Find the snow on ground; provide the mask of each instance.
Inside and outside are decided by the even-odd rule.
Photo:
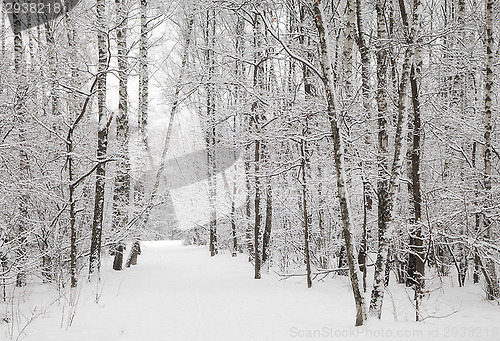
[[[0,340],[8,340],[13,333],[15,340],[21,328],[26,327],[19,339],[30,341],[109,341],[117,340],[164,341],[215,340],[219,341],[270,340],[327,340],[342,339],[365,340],[500,340],[500,307],[484,301],[480,287],[471,285],[463,289],[446,284],[446,294],[441,290],[434,290],[424,301],[424,316],[434,315],[420,323],[413,322],[414,314],[409,296],[404,286],[392,284],[385,301],[382,321],[369,320],[366,327],[354,328],[354,305],[347,278],[342,277],[314,283],[313,288],[307,290],[304,277],[295,277],[281,281],[276,274],[264,275],[261,281],[252,280],[252,267],[244,256],[233,258],[226,254],[211,258],[205,247],[182,246],[179,242],[144,242],[138,265],[120,272],[111,271],[110,259],[105,260],[101,284],[84,284],[79,291],[77,303],[72,305],[63,301],[49,305],[58,295],[48,286],[34,285],[22,303],[3,304],[0,315],[9,317],[0,323]],[[23,312],[24,316],[12,319],[12,312]],[[67,326],[72,317],[72,325]],[[25,322],[34,316],[30,323]]]

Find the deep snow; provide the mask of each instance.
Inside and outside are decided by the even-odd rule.
[[[76,305],[64,300],[51,304],[57,297],[57,292],[47,285],[34,285],[21,301],[2,303],[0,316],[7,316],[0,324],[0,340],[16,339],[20,329],[26,327],[19,339],[30,341],[108,341],[116,340],[160,341],[215,340],[219,341],[268,340],[325,340],[344,339],[377,340],[387,339],[404,340],[500,340],[500,306],[483,300],[482,287],[470,284],[464,288],[452,287],[452,279],[445,278],[446,294],[435,281],[428,286],[433,291],[423,300],[424,316],[433,316],[420,323],[415,322],[409,291],[403,286],[392,283],[386,296],[382,321],[369,320],[366,327],[354,328],[354,305],[347,278],[341,277],[314,283],[312,289],[307,289],[304,277],[294,277],[284,281],[274,274],[265,275],[258,281],[252,279],[252,267],[243,254],[235,259],[224,253],[211,259],[205,247],[184,247],[180,242],[144,242],[138,265],[120,272],[111,271],[110,259],[105,259],[101,283],[84,283],[80,286]],[[72,317],[72,326],[67,326]]]

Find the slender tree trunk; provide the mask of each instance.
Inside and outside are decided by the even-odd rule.
[[[260,253],[260,240],[262,216],[261,210],[261,177],[260,173],[261,163],[261,147],[263,147],[263,143],[260,136],[262,133],[260,125],[261,123],[261,111],[257,98],[252,104],[252,116],[253,126],[255,127],[257,136],[254,143],[254,176],[255,180],[254,213],[254,234],[253,238],[254,264],[254,279],[261,279],[261,269],[262,261]],[[253,43],[255,51],[254,54],[254,60],[253,81],[254,91],[261,91],[264,87],[264,71],[261,48],[262,48],[262,24],[260,16],[257,13],[254,17],[253,28],[254,39]]]
[[[236,30],[235,49],[237,57],[235,72],[236,79],[242,80],[245,76],[245,64],[243,63],[244,53],[244,41],[245,23],[242,17],[238,15],[236,26]],[[233,183],[233,192],[231,206],[231,224],[233,247],[232,257],[236,257],[238,250],[238,238],[236,222],[236,209],[235,204],[237,190],[236,179],[236,174]],[[239,84],[235,86],[235,103],[238,108],[239,113],[244,110],[243,106],[245,101],[242,87]],[[236,140],[237,142],[238,131],[237,116],[235,116],[233,121],[234,145],[234,149],[237,149]],[[248,174],[246,172],[245,180],[248,191],[249,179]],[[239,248],[241,253],[243,251],[240,244]],[[247,191],[247,197],[249,194]],[[245,226],[247,225],[245,221]]]
[[[235,198],[237,191],[236,182],[233,182],[232,200],[231,203],[231,221],[232,243],[232,257],[236,257],[237,256],[238,248],[237,227],[236,229],[236,215]]]
[[[350,223],[350,210],[348,200],[348,194],[346,186],[346,179],[344,159],[344,151],[343,139],[340,133],[339,124],[339,114],[336,107],[335,90],[335,84],[331,61],[330,51],[326,27],[324,23],[322,9],[320,0],[315,0],[313,9],[314,13],[314,20],[319,35],[320,59],[321,70],[322,70],[328,109],[328,113],[333,139],[333,143],[335,158],[335,164],[337,180],[337,188],[342,220],[343,234],[346,246],[350,278],[356,307],[356,326],[362,326],[366,317],[364,303],[359,284],[357,269],[354,258],[354,243]]]
[[[389,58],[386,46],[388,39],[388,33],[386,25],[386,4],[384,0],[378,0],[376,4],[377,20],[377,37],[378,41],[377,52],[377,85],[376,98],[377,96],[378,146],[377,164],[378,170],[377,190],[378,202],[378,244],[377,255],[375,266],[374,281],[369,311],[371,315],[376,316],[380,319],[382,305],[384,294],[384,275],[388,250],[388,245],[390,241],[390,233],[388,233],[390,220],[389,193],[389,149],[388,122],[389,114],[386,89],[388,85],[387,74]]]
[[[70,129],[67,138],[67,153],[66,160],[68,173],[69,185],[69,205],[70,227],[70,265],[71,287],[74,288],[77,286],[77,274],[76,261],[77,257],[76,240],[76,220],[75,205],[76,207],[75,198],[74,171],[73,170],[73,154],[74,150],[73,145],[73,129]]]
[[[245,223],[245,233],[246,247],[249,255],[248,260],[250,263],[254,258],[254,249],[252,237],[251,214],[252,213],[251,206],[252,208],[251,201],[251,184],[250,165],[250,161],[246,160],[244,165],[245,169],[245,182],[246,190],[245,213],[246,218]],[[250,148],[248,147],[244,149],[246,149],[246,153],[250,159]]]
[[[307,183],[307,173],[306,175],[308,160],[308,155],[307,144],[305,140],[305,135],[307,131],[307,127],[303,132],[300,146],[301,156],[301,172],[302,202],[302,206],[304,234],[304,249],[306,269],[306,277],[308,289],[312,287],[311,272],[310,249],[309,243],[310,239],[310,234],[309,230],[310,224],[310,216],[308,211],[307,198],[308,194]]]
[[[318,184],[318,197],[319,201],[318,216],[318,226],[320,233],[320,240],[319,244],[320,252],[320,265],[322,269],[327,269],[329,265],[329,254],[328,250],[329,234],[326,226],[325,211],[325,200],[323,192],[323,183],[320,181]],[[318,165],[318,178],[322,180],[322,169],[321,165]]]
[[[1,46],[1,50],[2,58],[5,59],[6,55],[6,36],[5,17],[5,6],[1,6],[1,11],[0,16],[1,14],[0,23],[0,30],[1,40],[0,44]]]
[[[408,189],[412,215],[414,216],[410,218],[411,227],[410,232],[410,249],[408,263],[408,270],[407,285],[414,286],[415,290],[416,310],[416,320],[419,321],[419,314],[418,309],[424,285],[424,257],[421,217],[421,197],[420,174],[421,125],[419,88],[418,84],[420,77],[422,65],[422,41],[419,36],[420,32],[421,20],[420,18],[421,4],[420,0],[414,0],[414,6],[413,23],[407,39],[409,44],[417,43],[414,52],[414,61],[411,67],[410,76],[411,94],[411,98],[413,110],[413,119],[410,125],[409,135],[409,146],[408,155],[410,167],[409,168],[409,175],[410,181]],[[400,11],[404,27],[410,30],[410,26],[405,5],[403,0],[399,0]]]
[[[357,43],[361,58],[361,94],[363,103],[363,107],[367,116],[368,120],[370,120],[372,116],[372,108],[370,96],[370,58],[364,35],[364,24],[361,9],[361,0],[356,0],[356,21],[358,30],[357,35]],[[363,181],[363,231],[360,254],[363,276],[363,291],[366,292],[367,288],[366,278],[367,274],[367,261],[368,243],[367,245],[368,231],[367,220],[368,210],[371,209],[371,199],[367,189],[368,183],[365,178]],[[369,149],[370,144],[370,132],[368,128],[366,132],[365,143]]]
[[[139,87],[138,120],[139,135],[141,152],[140,157],[145,158],[150,157],[149,140],[147,130],[149,111],[149,64],[148,57],[149,41],[148,37],[149,33],[149,29],[148,25],[149,21],[147,13],[148,9],[148,0],[140,0],[140,30],[139,53]]]
[[[262,264],[267,264],[270,256],[270,245],[272,225],[272,215],[273,211],[272,196],[272,189],[271,180],[269,177],[265,180],[267,181],[266,192],[266,216],[262,244]]]
[[[480,266],[480,260],[479,255],[474,248],[474,262],[473,279],[473,283],[477,284],[480,280],[480,275],[481,271]],[[477,146],[477,142],[474,140],[472,148],[472,166],[475,173],[476,170],[476,162]],[[475,224],[475,232],[479,234],[480,228],[480,214],[476,212],[474,216]],[[475,186],[476,189],[475,194],[476,199],[479,195],[478,190],[478,181],[475,181],[476,185]]]
[[[347,0],[345,13],[347,21],[345,31],[345,39],[343,52],[344,76],[345,89],[347,96],[347,98],[351,98],[354,94],[353,93],[353,83],[354,79],[353,74],[354,60],[354,56],[353,49],[355,41],[356,17],[356,0]]]
[[[95,196],[91,243],[89,269],[89,276],[95,273],[99,273],[101,264],[100,258],[104,208],[106,173],[106,162],[104,162],[106,158],[108,141],[108,131],[110,120],[107,113],[106,104],[106,81],[108,61],[108,35],[105,16],[105,0],[97,0],[97,16],[98,64],[98,79],[97,90],[98,112],[97,160],[96,177]]]
[[[145,204],[145,185],[147,164],[152,165],[152,160],[149,148],[148,128],[149,106],[149,62],[148,57],[149,41],[148,37],[149,33],[148,4],[148,0],[140,0],[140,5],[139,9],[140,17],[139,63],[139,83],[137,125],[138,123],[138,165],[137,169],[139,170],[134,183],[134,214],[138,215],[142,214]]]
[[[24,111],[24,106],[26,82],[26,64],[23,49],[23,42],[21,30],[22,29],[20,17],[14,13],[13,18],[14,46],[14,68],[16,76],[19,81],[16,93],[15,111],[17,123],[19,126],[19,161],[20,189],[18,205],[19,218],[17,223],[18,241],[19,245],[17,251],[17,262],[21,263],[16,278],[16,286],[21,287],[26,285],[26,273],[23,267],[26,255],[26,234],[28,230],[29,195],[27,186],[29,178],[29,159],[24,144],[26,140],[26,114]]]
[[[260,152],[261,142],[258,138],[255,142],[254,158],[255,164],[255,193],[254,204],[255,208],[254,233],[254,279],[261,279],[261,260],[259,248],[260,229],[261,223],[260,200],[261,202],[260,177]]]
[[[128,12],[126,0],[115,0],[117,16],[117,40],[119,87],[119,96],[118,113],[116,119],[116,133],[118,162],[116,164],[116,172],[114,182],[113,209],[112,220],[112,229],[117,235],[119,230],[124,228],[128,222],[128,215],[130,184],[130,176],[129,139],[128,96],[127,88],[128,82],[128,65],[127,30]],[[115,247],[115,252],[113,266],[113,270],[121,270],[123,266],[123,258],[124,244],[120,237]]]
[[[491,164],[492,142],[492,105],[493,87],[494,81],[493,77],[494,57],[493,46],[494,48],[493,33],[493,0],[485,0],[486,44],[486,70],[485,93],[484,135],[484,185],[486,198],[485,207],[487,213],[487,207],[491,206],[492,198],[492,168]],[[500,292],[494,260],[488,259],[486,262],[486,270],[490,279],[487,284],[486,298],[491,301],[500,297]],[[484,213],[483,218],[486,229],[486,238],[493,240],[496,236],[496,232],[494,227],[494,223]]]
[[[214,55],[216,27],[215,18],[215,10],[212,6],[207,12],[206,38],[207,42],[206,58],[208,71],[207,98],[207,108],[208,132],[207,136],[208,164],[209,199],[211,214],[209,235],[209,250],[212,257],[218,253],[217,242],[217,213],[216,209],[217,191],[217,179],[215,153],[216,135],[215,99],[216,99],[214,79],[215,73],[215,64]]]
[[[379,80],[377,94],[379,130],[379,172],[378,195],[379,204],[378,213],[378,246],[374,277],[374,282],[372,291],[369,311],[371,316],[381,317],[385,286],[385,274],[389,249],[389,244],[392,233],[391,227],[393,206],[402,166],[402,145],[403,129],[405,118],[410,65],[413,52],[411,48],[407,48],[405,54],[401,79],[399,87],[398,110],[395,140],[395,149],[391,169],[389,173],[388,160],[388,153],[387,116],[387,103],[385,91],[386,84],[386,55],[382,52],[384,47],[380,48],[378,58],[378,76]],[[377,6],[378,27],[380,41],[386,41],[387,35],[384,19],[384,10],[383,3],[379,2]]]
[[[366,292],[367,288],[367,283],[366,279],[367,275],[367,251],[368,253],[367,244],[367,222],[368,200],[369,200],[367,192],[367,182],[363,181],[363,233],[362,237],[360,254],[361,258],[362,269],[363,277],[362,275],[363,281],[363,292],[367,293]]]

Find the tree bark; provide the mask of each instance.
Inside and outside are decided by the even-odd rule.
[[[494,54],[493,49],[494,45],[493,36],[493,0],[485,0],[485,10],[486,34],[485,38],[486,44],[486,70],[485,93],[484,133],[484,184],[486,201],[485,204],[485,212],[488,212],[488,207],[491,206],[492,198],[492,168],[491,164],[492,142],[492,107]],[[486,262],[486,268],[490,281],[487,283],[486,298],[491,301],[500,297],[500,290],[494,260],[488,259]],[[496,234],[493,223],[484,212],[483,216],[484,224],[487,228],[485,237],[494,241]]]
[[[104,209],[104,205],[106,174],[106,163],[104,162],[107,152],[109,120],[106,105],[106,84],[108,60],[108,36],[107,27],[105,19],[105,0],[97,0],[97,23],[98,59],[98,76],[97,90],[98,112],[97,158],[96,179],[94,202],[94,206],[89,267],[89,276],[95,273],[99,274],[101,263],[100,257]]]
[[[127,35],[128,9],[125,0],[115,0],[117,16],[117,41],[118,63],[119,87],[119,100],[118,113],[116,119],[116,134],[117,152],[118,160],[116,164],[116,172],[114,182],[113,208],[112,219],[112,230],[116,233],[128,224],[128,215],[130,183],[129,132],[128,101],[128,94],[127,90],[128,82],[128,60]],[[120,237],[116,245],[113,266],[113,270],[121,270],[123,266],[123,242]]]
[[[18,201],[18,206],[19,218],[17,222],[18,243],[17,254],[17,262],[21,263],[17,270],[16,283],[16,287],[21,287],[26,285],[26,272],[23,268],[26,255],[26,234],[28,230],[29,202],[29,194],[27,186],[29,179],[29,160],[27,151],[24,146],[26,139],[26,115],[24,108],[26,81],[26,64],[23,49],[23,44],[21,20],[17,14],[13,13],[14,53],[14,71],[19,82],[17,86],[15,104],[14,108],[19,131],[18,135],[19,139],[19,179],[20,187]]]
[[[214,55],[216,27],[215,18],[215,9],[211,8],[207,10],[207,15],[206,38],[207,42],[206,58],[208,73],[208,82],[206,86],[207,96],[207,119],[208,123],[207,146],[208,166],[209,204],[211,212],[209,235],[209,250],[212,257],[218,253],[217,240],[217,212],[216,208],[217,192],[217,179],[215,153],[216,135],[216,116],[215,99],[216,99],[214,79],[215,73],[215,64]]]
[[[387,76],[389,58],[386,46],[389,37],[386,22],[386,4],[384,0],[378,0],[376,4],[377,24],[377,89],[376,93],[377,107],[378,137],[378,149],[377,162],[378,172],[377,185],[378,207],[378,241],[377,256],[375,264],[374,281],[369,311],[371,315],[380,318],[384,294],[384,275],[388,250],[388,245],[390,241],[390,235],[389,226],[391,218],[389,195],[389,151],[388,122],[389,114],[386,89],[388,85]]]
[[[308,194],[307,183],[307,175],[306,173],[308,161],[308,156],[307,143],[305,140],[305,135],[307,131],[307,128],[303,130],[303,132],[300,146],[301,158],[301,169],[302,205],[303,220],[304,234],[304,249],[306,269],[306,277],[308,289],[312,287],[311,272],[310,248],[309,244],[310,238],[310,234],[309,230],[310,224],[310,216],[308,211],[307,198]]]
[[[384,48],[379,45],[378,66],[378,77],[379,81],[377,93],[379,132],[379,172],[378,195],[379,204],[378,213],[378,241],[377,256],[375,264],[374,282],[372,291],[369,311],[370,315],[381,318],[383,300],[385,289],[385,274],[389,249],[389,245],[392,234],[392,211],[402,165],[402,148],[403,130],[405,118],[410,65],[413,52],[412,47],[407,47],[404,59],[401,80],[399,86],[398,111],[396,127],[394,155],[390,172],[388,165],[388,146],[387,123],[386,118],[388,114],[385,90],[386,85],[386,54],[381,52]],[[379,43],[388,39],[384,18],[384,3],[380,1],[377,5],[378,31]]]
[[[272,199],[272,189],[271,180],[269,177],[265,180],[267,181],[266,192],[266,214],[265,223],[262,241],[262,264],[267,264],[270,256],[270,245],[272,225],[273,206]]]
[[[326,27],[324,23],[322,9],[320,0],[315,0],[313,4],[314,18],[319,37],[320,57],[320,62],[327,101],[328,113],[333,140],[333,144],[335,156],[335,163],[337,182],[337,192],[340,205],[344,238],[346,246],[350,278],[356,307],[356,326],[362,326],[366,317],[364,303],[359,284],[357,269],[354,257],[354,243],[350,223],[350,210],[348,200],[348,194],[346,186],[346,179],[344,159],[344,151],[343,139],[340,132],[339,123],[339,114],[336,108],[335,89],[335,84],[331,61],[330,51]]]

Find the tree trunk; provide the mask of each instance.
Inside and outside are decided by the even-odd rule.
[[[255,189],[254,208],[255,212],[254,229],[254,279],[261,279],[261,260],[259,248],[260,228],[261,224],[260,201],[260,177],[259,173],[260,169],[260,141],[258,138],[255,142],[254,160],[255,162]]]
[[[346,0],[346,7],[345,14],[347,20],[345,30],[345,39],[343,52],[344,76],[344,82],[345,86],[346,98],[349,99],[353,96],[353,78],[354,58],[353,47],[355,42],[356,10],[356,0]]]
[[[94,211],[93,215],[91,243],[89,267],[89,276],[95,273],[99,274],[101,263],[100,258],[104,208],[105,187],[106,177],[106,162],[104,162],[106,158],[108,141],[108,130],[110,119],[108,116],[106,106],[106,81],[108,62],[108,42],[107,26],[105,20],[105,0],[97,0],[97,19],[98,63],[98,77],[97,90],[98,112],[97,160],[95,194]]]
[[[401,80],[399,87],[398,110],[396,129],[394,154],[390,174],[388,170],[388,147],[387,122],[386,118],[388,114],[386,96],[385,92],[387,67],[386,52],[382,52],[385,48],[379,45],[378,60],[378,77],[379,81],[377,93],[379,132],[379,172],[378,195],[379,204],[378,213],[378,243],[377,256],[375,265],[374,282],[372,291],[369,311],[371,316],[381,317],[385,286],[385,270],[387,262],[390,241],[392,234],[392,214],[394,199],[399,181],[399,177],[402,166],[401,154],[402,148],[403,127],[405,119],[407,95],[411,57],[413,52],[411,48],[406,49],[403,66]],[[388,37],[384,20],[384,5],[382,1],[377,4],[378,32],[379,42],[387,41]]]
[[[262,247],[262,264],[267,264],[270,254],[270,244],[272,225],[272,215],[273,211],[272,196],[272,189],[271,180],[268,176],[267,180],[266,197],[266,212],[265,225],[263,234]]]
[[[129,139],[128,98],[127,88],[128,82],[128,63],[127,32],[128,10],[125,0],[115,0],[116,4],[117,20],[117,33],[118,70],[119,80],[119,100],[118,113],[116,119],[116,133],[118,162],[116,164],[116,172],[114,182],[113,208],[112,219],[112,230],[116,234],[128,224],[128,215],[130,184],[130,174]],[[120,237],[116,244],[113,266],[113,270],[121,270],[123,266],[123,242]]]
[[[252,121],[256,131],[256,136],[254,144],[254,173],[255,182],[254,211],[254,234],[253,238],[254,260],[254,279],[261,279],[261,269],[262,261],[259,248],[261,231],[262,214],[260,209],[261,201],[261,177],[260,173],[261,155],[261,147],[264,148],[261,138],[261,112],[257,98],[252,104]],[[264,89],[264,70],[262,58],[262,26],[261,19],[257,13],[254,17],[253,28],[253,33],[254,37],[253,46],[255,50],[254,55],[253,82],[254,91],[258,91]]]
[[[149,161],[152,162],[149,147],[149,141],[147,129],[149,110],[149,69],[148,54],[149,44],[148,39],[149,29],[148,24],[149,20],[147,15],[148,5],[148,0],[140,0],[140,30],[139,53],[139,91],[138,114],[139,142],[139,147],[141,152],[140,156],[143,160],[149,157]],[[125,0],[118,0],[122,2]]]
[[[309,245],[310,235],[309,229],[310,225],[310,217],[308,212],[307,197],[307,175],[306,173],[308,161],[308,157],[307,144],[304,135],[306,134],[307,128],[303,130],[303,132],[300,146],[301,156],[301,172],[302,176],[301,181],[302,193],[302,208],[303,214],[304,240],[304,249],[306,269],[306,277],[308,289],[312,287],[311,272],[310,249]]]
[[[356,326],[363,325],[365,319],[366,319],[364,303],[359,284],[357,269],[354,258],[354,243],[351,230],[350,221],[350,210],[348,200],[348,194],[346,186],[346,178],[344,160],[344,151],[343,139],[340,133],[338,112],[336,108],[335,89],[335,84],[332,67],[330,51],[326,27],[324,23],[320,0],[315,0],[313,9],[314,13],[314,20],[319,35],[320,57],[320,64],[323,75],[322,79],[324,83],[328,109],[328,113],[333,139],[333,143],[335,158],[335,164],[337,180],[337,188],[342,220],[343,232],[346,246],[350,278],[356,307]]]
[[[140,243],[139,240],[135,240],[133,244],[130,252],[129,257],[126,263],[126,267],[128,268],[132,265],[137,265],[137,261],[138,257],[141,253]]]
[[[138,165],[137,169],[139,170],[134,183],[134,215],[138,216],[143,212],[145,204],[145,184],[147,164],[152,164],[152,160],[150,156],[148,132],[147,130],[149,111],[149,68],[148,53],[149,45],[148,36],[149,32],[147,10],[148,12],[148,0],[140,0],[140,29],[139,52],[139,78],[137,126],[138,126]],[[141,223],[145,220],[141,219]]]
[[[475,284],[479,283],[481,270],[480,267],[480,261],[479,254],[474,250],[474,262],[473,279],[473,283]],[[474,140],[472,148],[472,158],[471,156],[473,170],[476,171],[476,158],[477,142]],[[475,213],[474,217],[475,225],[475,232],[479,234],[480,228],[480,213]],[[474,182],[476,183],[475,188],[476,188],[475,195],[476,199],[479,194],[477,190],[479,186],[477,181]]]
[[[21,19],[13,12],[14,51],[14,67],[16,76],[19,81],[16,92],[15,113],[19,130],[19,179],[20,187],[18,200],[18,206],[19,218],[17,222],[18,243],[17,254],[17,262],[21,263],[17,271],[16,286],[21,287],[26,285],[26,273],[23,268],[26,255],[26,236],[28,229],[29,195],[27,186],[29,179],[29,158],[24,146],[26,129],[26,114],[24,110],[26,79],[26,63],[24,59]]]
[[[492,142],[492,115],[493,77],[494,57],[493,46],[494,48],[493,33],[493,0],[485,0],[485,9],[486,35],[485,39],[486,43],[486,70],[485,93],[484,135],[484,184],[486,201],[484,210],[487,212],[493,201],[492,194],[492,169],[491,164]],[[493,259],[486,260],[486,270],[490,279],[487,284],[486,297],[490,301],[500,297],[500,292],[498,280],[496,272],[495,263]],[[486,238],[494,240],[496,236],[496,232],[494,227],[494,223],[483,213],[484,225],[486,228]]]
[[[217,192],[217,179],[215,154],[216,134],[216,115],[215,108],[216,90],[214,82],[215,70],[214,50],[215,46],[216,23],[215,22],[215,9],[211,8],[207,10],[206,43],[207,43],[206,58],[208,73],[208,82],[206,86],[207,96],[207,116],[208,126],[207,143],[208,167],[209,203],[211,214],[210,223],[209,250],[212,257],[218,253],[217,240],[217,212],[216,208]]]
[[[420,101],[418,84],[420,77],[422,65],[422,40],[419,36],[420,32],[421,24],[420,14],[421,6],[420,0],[414,0],[414,5],[413,24],[409,33],[408,42],[410,44],[416,43],[414,54],[414,61],[411,67],[410,77],[412,108],[413,106],[413,119],[410,125],[409,134],[409,146],[408,155],[410,167],[409,168],[409,177],[410,181],[408,190],[410,202],[410,210],[413,214],[409,221],[411,225],[410,234],[410,249],[408,262],[407,279],[407,285],[414,286],[415,290],[416,307],[418,308],[424,285],[424,257],[425,259],[423,243],[421,217],[421,197],[420,174],[421,127],[420,110]],[[399,3],[401,15],[404,27],[409,29],[410,27],[404,1],[400,0]],[[419,313],[417,308],[416,315],[416,320],[419,321]]]
[[[371,315],[376,316],[380,319],[384,293],[384,275],[390,239],[389,225],[391,220],[390,216],[389,187],[389,152],[388,121],[389,115],[386,89],[388,85],[387,74],[389,57],[386,45],[389,38],[385,20],[386,4],[384,0],[378,0],[376,4],[377,24],[377,37],[378,41],[377,48],[377,85],[376,98],[377,96],[378,146],[377,164],[378,170],[377,188],[378,204],[378,243],[377,256],[375,264],[374,281],[369,311]]]

